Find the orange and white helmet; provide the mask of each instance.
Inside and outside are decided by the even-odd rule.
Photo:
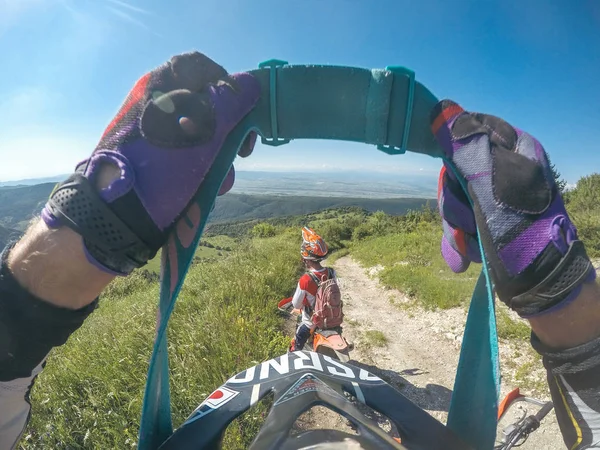
[[[303,242],[301,246],[301,255],[303,259],[318,261],[324,259],[328,253],[328,247],[324,240],[312,229],[309,227],[303,227],[302,234]]]

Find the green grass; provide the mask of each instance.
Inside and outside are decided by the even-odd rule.
[[[474,265],[462,274],[455,274],[447,266],[440,253],[439,245],[441,232],[436,224],[421,223],[414,231],[368,238],[353,244],[351,248],[351,255],[367,267],[382,264],[384,268],[379,275],[381,282],[388,287],[395,288],[405,293],[419,304],[430,309],[438,308],[443,309],[464,305],[470,300],[480,269],[480,265]],[[503,304],[497,307],[497,321],[498,337],[506,339],[529,340],[530,328],[525,322],[511,318]]]
[[[204,260],[210,260],[220,258],[227,255],[230,251],[239,247],[239,242],[231,237],[223,235],[217,235],[203,238],[195,253],[195,256]],[[144,268],[151,272],[160,273],[161,255],[161,251],[159,251],[155,257],[151,260],[148,263]],[[208,247],[204,245],[202,245],[206,242],[214,247]],[[215,248],[216,247],[222,248],[221,249]],[[228,248],[231,250],[226,250]]]
[[[223,253],[225,251],[220,251],[214,248],[211,248],[203,246],[199,246],[195,252],[195,256],[201,258],[217,258],[219,255],[219,253]]]
[[[350,254],[350,250],[347,248],[342,248],[342,249],[332,252],[327,258],[326,262],[328,266],[332,265],[339,259]]]
[[[516,320],[510,317],[505,306],[498,304],[496,311],[497,332],[499,338],[527,341],[530,338],[531,330],[524,320],[520,319]]]
[[[445,309],[462,305],[469,301],[480,269],[477,265],[473,265],[465,273],[455,274],[447,266],[440,253],[441,228],[435,223],[421,223],[412,231],[369,238],[353,243],[351,247],[351,255],[367,268],[380,264],[385,267],[379,274],[380,281],[386,286],[400,290],[426,308],[431,309],[439,308]]]
[[[542,367],[541,358],[536,352],[530,349],[531,358],[522,364],[516,369],[514,377],[522,391],[531,391],[539,393],[548,393],[548,385],[544,376],[540,377],[536,376],[537,370]]]
[[[99,307],[65,345],[54,350],[32,393],[33,416],[21,445],[25,449],[84,449],[134,448],[136,444],[143,391],[154,333],[158,285],[145,280],[141,274],[137,273],[125,279],[117,279],[103,294]],[[170,324],[169,341],[174,426],[178,426],[208,394],[232,375],[258,362],[285,352],[288,338],[282,334],[275,302],[292,291],[298,271],[297,242],[285,236],[249,242],[223,260],[208,264],[196,264],[190,271]],[[260,423],[261,414],[248,414],[246,420],[234,422],[229,428],[224,448],[246,448]]]
[[[238,247],[239,243],[237,240],[229,236],[223,235],[204,237],[202,239],[203,242],[207,242],[215,246],[234,249],[234,248]]]
[[[364,332],[365,344],[376,347],[382,347],[387,344],[388,340],[384,333],[378,330],[368,330]]]
[[[153,259],[148,262],[144,268],[145,269],[151,272],[158,273],[160,273],[161,257],[161,250],[159,250],[157,254]]]

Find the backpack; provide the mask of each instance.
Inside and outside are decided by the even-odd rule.
[[[343,321],[343,310],[342,312],[343,303],[339,287],[334,277],[334,273],[332,269],[328,267],[328,277],[325,279],[320,279],[310,271],[309,274],[318,287],[316,295],[315,305],[313,309],[313,313],[311,319],[314,325],[320,329],[328,329],[340,326]]]

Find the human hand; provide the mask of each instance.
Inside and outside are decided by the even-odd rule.
[[[91,261],[103,268],[118,273],[126,273],[145,264],[165,242],[170,231],[197,192],[229,132],[255,105],[260,95],[260,87],[256,79],[247,73],[229,75],[223,68],[201,53],[195,52],[175,56],[166,63],[148,73],[138,80],[117,114],[105,131],[91,157],[78,165],[74,175],[55,189],[42,214],[44,220],[51,228],[66,224],[82,235]],[[248,157],[254,146],[256,134],[249,134],[237,154]],[[233,167],[222,184],[219,194],[225,193],[234,185]]]
[[[502,119],[489,115],[467,112],[454,102],[445,99],[437,105],[431,116],[432,131],[443,149],[448,161],[441,170],[438,189],[438,206],[443,219],[442,254],[452,271],[464,272],[471,262],[481,262],[478,239],[481,240],[494,284],[499,298],[523,317],[531,317],[562,307],[577,296],[584,282],[594,280],[596,274],[566,210],[542,145],[529,134],[513,127]],[[472,207],[460,184],[466,186],[473,203]],[[447,165],[456,167],[457,177]]]

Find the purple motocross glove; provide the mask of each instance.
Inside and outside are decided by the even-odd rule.
[[[255,105],[260,95],[259,82],[248,73],[229,75],[223,68],[201,53],[194,52],[177,56],[139,79],[105,132],[91,157],[78,165],[74,174],[55,188],[42,213],[42,219],[51,227],[68,226],[83,236],[89,260],[111,273],[126,274],[147,263],[166,241],[168,234],[198,191],[229,132]],[[252,151],[256,138],[256,134],[249,134],[238,154],[247,157]],[[221,187],[220,195],[226,192],[234,185],[233,167]]]
[[[438,191],[438,203],[443,222],[442,254],[451,269],[457,273],[466,270],[471,262],[481,262],[477,230],[487,259],[491,275],[499,298],[523,317],[531,317],[555,310],[567,304],[579,294],[583,283],[595,280],[596,273],[566,211],[542,145],[529,134],[513,127],[502,119],[489,115],[465,112],[460,106],[448,99],[437,104],[431,116],[432,131],[457,171],[460,181],[447,166],[441,169]],[[472,208],[461,186],[461,182],[465,185],[473,204]]]

